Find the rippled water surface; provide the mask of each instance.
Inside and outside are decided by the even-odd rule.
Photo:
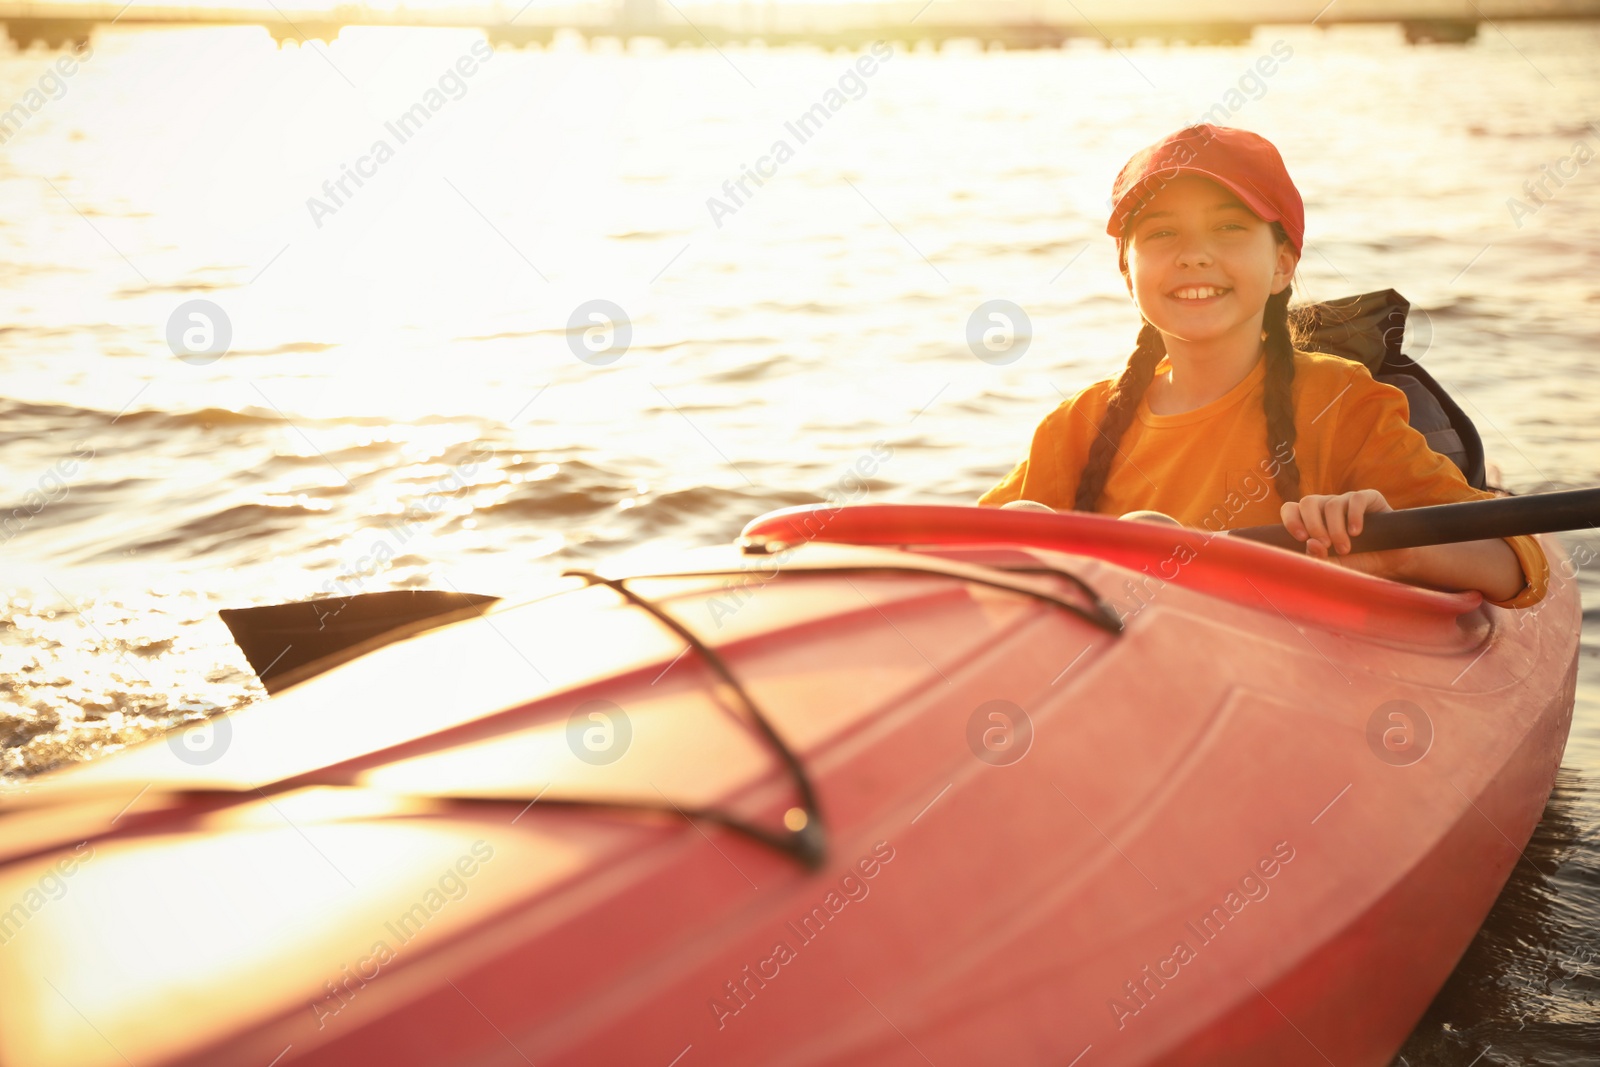
[[[70,77],[49,78],[45,53],[0,55],[0,99],[40,102],[0,153],[0,453],[6,522],[0,565],[0,770],[9,781],[264,695],[214,614],[221,607],[411,586],[515,594],[536,590],[561,568],[637,549],[724,541],[763,510],[827,498],[969,503],[1023,455],[1034,423],[1062,397],[1123,361],[1137,327],[1102,226],[1110,180],[1130,151],[1203,113],[1266,133],[1282,150],[1308,204],[1308,244],[1297,291],[1315,300],[1394,286],[1417,307],[1411,347],[1474,415],[1509,487],[1522,492],[1599,485],[1600,172],[1574,146],[1600,151],[1594,27],[1508,26],[1464,47],[1406,48],[1396,29],[1261,29],[1250,46],[1011,53],[897,51],[861,76],[845,52],[578,48],[484,54],[473,33],[350,31],[334,47],[276,50],[259,30],[104,32]],[[1595,1063],[1600,1034],[1600,583],[1584,568],[1585,631],[1576,721],[1550,811],[1487,925],[1403,1053],[1406,1063]],[[1033,340],[1020,360],[997,366],[973,358],[967,316],[995,297],[1027,309]],[[631,321],[630,347],[614,362],[576,359],[568,318],[596,298],[617,304]],[[174,358],[169,323],[191,299],[211,300],[231,329],[231,350],[218,360]],[[802,141],[787,124],[830,98],[839,106]],[[431,99],[439,104],[403,141],[386,125]],[[851,466],[874,449],[893,453],[863,483]],[[1595,532],[1565,542],[1600,552]]]

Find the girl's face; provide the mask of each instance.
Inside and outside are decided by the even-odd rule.
[[[1194,343],[1259,337],[1266,300],[1290,283],[1298,257],[1289,242],[1278,243],[1271,224],[1259,218],[1226,188],[1208,179],[1182,174],[1162,187],[1134,218],[1127,231],[1125,281],[1141,312],[1162,334]]]

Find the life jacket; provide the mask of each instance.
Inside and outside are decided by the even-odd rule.
[[[1392,288],[1290,309],[1291,318],[1299,330],[1299,348],[1343,357],[1364,364],[1376,380],[1401,388],[1409,402],[1409,424],[1423,434],[1432,450],[1452,460],[1475,489],[1487,488],[1483,443],[1472,421],[1444,389],[1415,359],[1402,351],[1409,302]]]

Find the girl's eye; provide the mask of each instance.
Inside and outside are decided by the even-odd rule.
[[[1168,228],[1159,228],[1144,231],[1141,236],[1146,240],[1174,236],[1174,231]],[[1246,227],[1242,224],[1235,222],[1227,222],[1218,225],[1217,229],[1222,230],[1244,231]]]

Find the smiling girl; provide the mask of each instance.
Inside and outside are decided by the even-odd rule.
[[[987,507],[1028,500],[1054,508],[1120,514],[1154,509],[1184,525],[1218,530],[1280,522],[1317,558],[1382,577],[1448,590],[1478,589],[1494,604],[1522,608],[1538,602],[1546,591],[1549,564],[1533,537],[1517,537],[1348,555],[1368,513],[1493,497],[1470,486],[1452,461],[1433,452],[1408,421],[1408,403],[1400,389],[1375,381],[1359,362],[1298,349],[1287,311],[1304,233],[1304,205],[1276,149],[1258,134],[1201,124],[1185,128],[1134,155],[1117,176],[1107,231],[1118,243],[1120,270],[1143,321],[1135,350],[1118,378],[1095,382],[1058,406],[1036,428],[1028,456],[978,501]]]

